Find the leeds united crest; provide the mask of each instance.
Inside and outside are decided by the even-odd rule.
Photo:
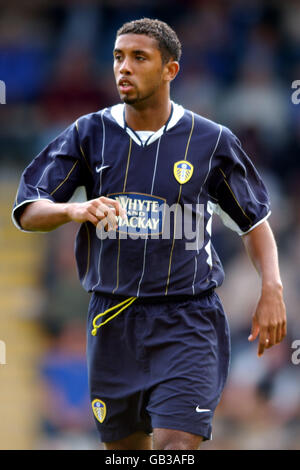
[[[189,181],[192,176],[194,168],[192,164],[189,162],[185,160],[181,160],[176,162],[173,169],[175,178],[178,182],[178,183],[183,184]]]
[[[106,406],[104,402],[98,399],[94,399],[92,403],[92,407],[94,415],[99,422],[101,423],[104,421],[106,414]]]

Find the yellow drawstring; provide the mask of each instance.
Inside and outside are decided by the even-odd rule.
[[[94,328],[91,333],[95,337],[97,333],[97,329],[114,318],[115,317],[132,304],[136,299],[136,297],[131,297],[118,304],[95,316],[93,320],[93,326]],[[96,325],[96,323],[97,319],[116,309],[117,308],[123,306],[121,305],[125,305],[123,307],[110,317],[108,318],[103,322],[98,325]]]

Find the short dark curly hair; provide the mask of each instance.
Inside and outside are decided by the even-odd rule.
[[[117,32],[116,37],[126,34],[137,34],[146,35],[157,40],[159,49],[161,53],[163,63],[166,63],[170,60],[174,60],[179,62],[181,55],[181,44],[174,30],[166,23],[157,19],[143,18],[141,19],[135,20],[125,23]]]

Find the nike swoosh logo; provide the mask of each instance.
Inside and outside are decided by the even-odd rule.
[[[196,407],[196,412],[208,412],[212,410],[209,409],[203,409],[199,408],[199,406]]]
[[[106,165],[102,166],[98,168],[96,166],[96,172],[98,173],[102,171],[106,168],[109,168],[109,165]]]

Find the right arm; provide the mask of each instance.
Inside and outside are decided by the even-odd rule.
[[[63,224],[73,221],[80,223],[91,222],[95,227],[101,220],[106,230],[117,228],[117,216],[125,217],[125,212],[117,201],[103,196],[83,203],[56,203],[45,200],[36,201],[28,204],[23,211],[19,218],[20,225],[24,230],[31,231],[42,231],[47,232],[53,230]]]

